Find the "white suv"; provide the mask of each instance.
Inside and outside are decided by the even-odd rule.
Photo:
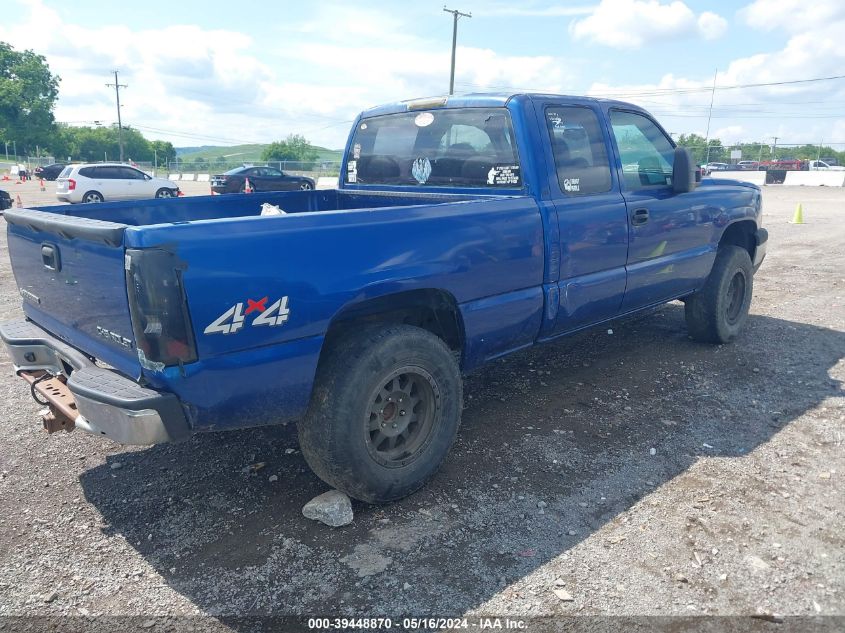
[[[125,199],[168,198],[179,196],[179,189],[169,180],[152,177],[137,169],[128,165],[117,163],[104,163],[102,164],[80,164],[68,165],[58,177],[56,195],[59,200],[72,203],[91,203]]]

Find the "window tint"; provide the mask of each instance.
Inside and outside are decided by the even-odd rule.
[[[121,167],[111,166],[101,166],[96,168],[96,175],[95,177],[103,179],[119,179],[123,178],[122,171]]]
[[[344,176],[346,183],[400,185],[522,188],[522,180],[509,113],[505,108],[457,108],[406,112],[369,118],[360,122],[355,130]]]
[[[144,173],[136,169],[129,167],[121,167],[120,170],[121,174],[121,178],[125,179],[142,180],[146,179]]]
[[[639,114],[621,111],[611,111],[611,123],[621,159],[626,187],[633,190],[656,186],[671,186],[674,155],[673,145],[666,135],[648,118]]]
[[[279,177],[283,175],[281,171],[277,169],[268,167],[264,167],[264,175],[270,177]]]
[[[97,167],[85,167],[79,169],[79,175],[90,178],[98,178],[97,171]]]
[[[72,171],[72,166],[68,166],[64,167],[59,176],[61,178],[65,178],[69,177]]]
[[[597,116],[593,111],[587,108],[570,106],[562,107],[555,106],[546,109],[546,122],[561,190],[568,195],[580,195],[605,192],[611,189],[611,173],[606,147]]]

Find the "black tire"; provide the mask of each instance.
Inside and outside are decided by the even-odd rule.
[[[304,457],[319,478],[352,497],[370,503],[384,503],[404,497],[419,489],[438,469],[457,435],[462,408],[462,381],[455,357],[443,341],[426,330],[407,325],[366,327],[330,345],[320,364],[310,405],[305,417],[298,425],[299,440]]]
[[[685,316],[690,335],[697,341],[712,343],[728,343],[738,335],[747,319],[753,292],[753,267],[748,251],[738,246],[721,246],[718,251],[713,267],[703,288],[685,301]]]
[[[161,188],[155,193],[155,198],[160,199],[169,198],[173,198],[177,196],[174,190],[169,188]]]
[[[313,184],[311,182],[305,181],[300,184],[300,190],[306,191],[310,191],[314,188]]]
[[[82,197],[82,203],[99,203],[104,202],[104,198],[102,194],[96,191],[90,191],[85,193]]]

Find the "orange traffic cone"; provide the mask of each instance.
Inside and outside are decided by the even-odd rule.
[[[5,181],[10,181],[9,176],[8,174],[4,174],[2,180]]]
[[[248,178],[245,179],[244,189],[244,193],[252,193],[255,191],[254,190]]]
[[[40,191],[44,192],[46,190],[43,178],[41,178],[40,181]]]
[[[22,208],[22,201],[20,195],[17,195],[16,200],[16,207],[18,208]]]

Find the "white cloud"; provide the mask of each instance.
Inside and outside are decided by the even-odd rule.
[[[728,24],[726,20],[717,14],[705,10],[698,18],[697,21],[698,29],[702,37],[707,40],[713,40],[717,39],[723,35],[727,28]]]
[[[657,0],[603,0],[587,18],[573,20],[569,30],[576,40],[586,40],[617,48],[638,48],[651,41],[685,38],[696,34],[708,39],[714,39],[722,35],[727,27],[727,22],[717,14],[708,11],[697,16],[685,3],[678,0],[668,3],[663,3]]]
[[[103,84],[113,81],[112,70],[120,69],[120,81],[130,86],[121,92],[123,122],[139,128],[147,137],[168,139],[178,146],[262,142],[281,138],[290,133],[302,133],[315,143],[341,148],[351,119],[363,109],[385,102],[448,92],[450,50],[409,34],[409,25],[390,13],[334,6],[318,8],[307,22],[279,27],[284,35],[274,47],[228,29],[204,29],[194,25],[176,25],[144,30],[121,26],[90,27],[61,21],[58,12],[38,0],[20,3],[28,17],[12,27],[0,23],[0,39],[19,49],[30,48],[37,41],[37,51],[45,55],[53,72],[62,77],[56,115],[59,121],[81,124],[116,121],[114,93]],[[572,80],[572,65],[549,56],[504,56],[490,49],[461,46],[458,50],[456,92],[496,89],[520,82],[520,86],[559,91]],[[290,70],[313,68],[312,78]]]
[[[749,26],[763,30],[783,29],[790,32],[797,33],[845,19],[845,3],[840,0],[756,0],[740,12]]]

